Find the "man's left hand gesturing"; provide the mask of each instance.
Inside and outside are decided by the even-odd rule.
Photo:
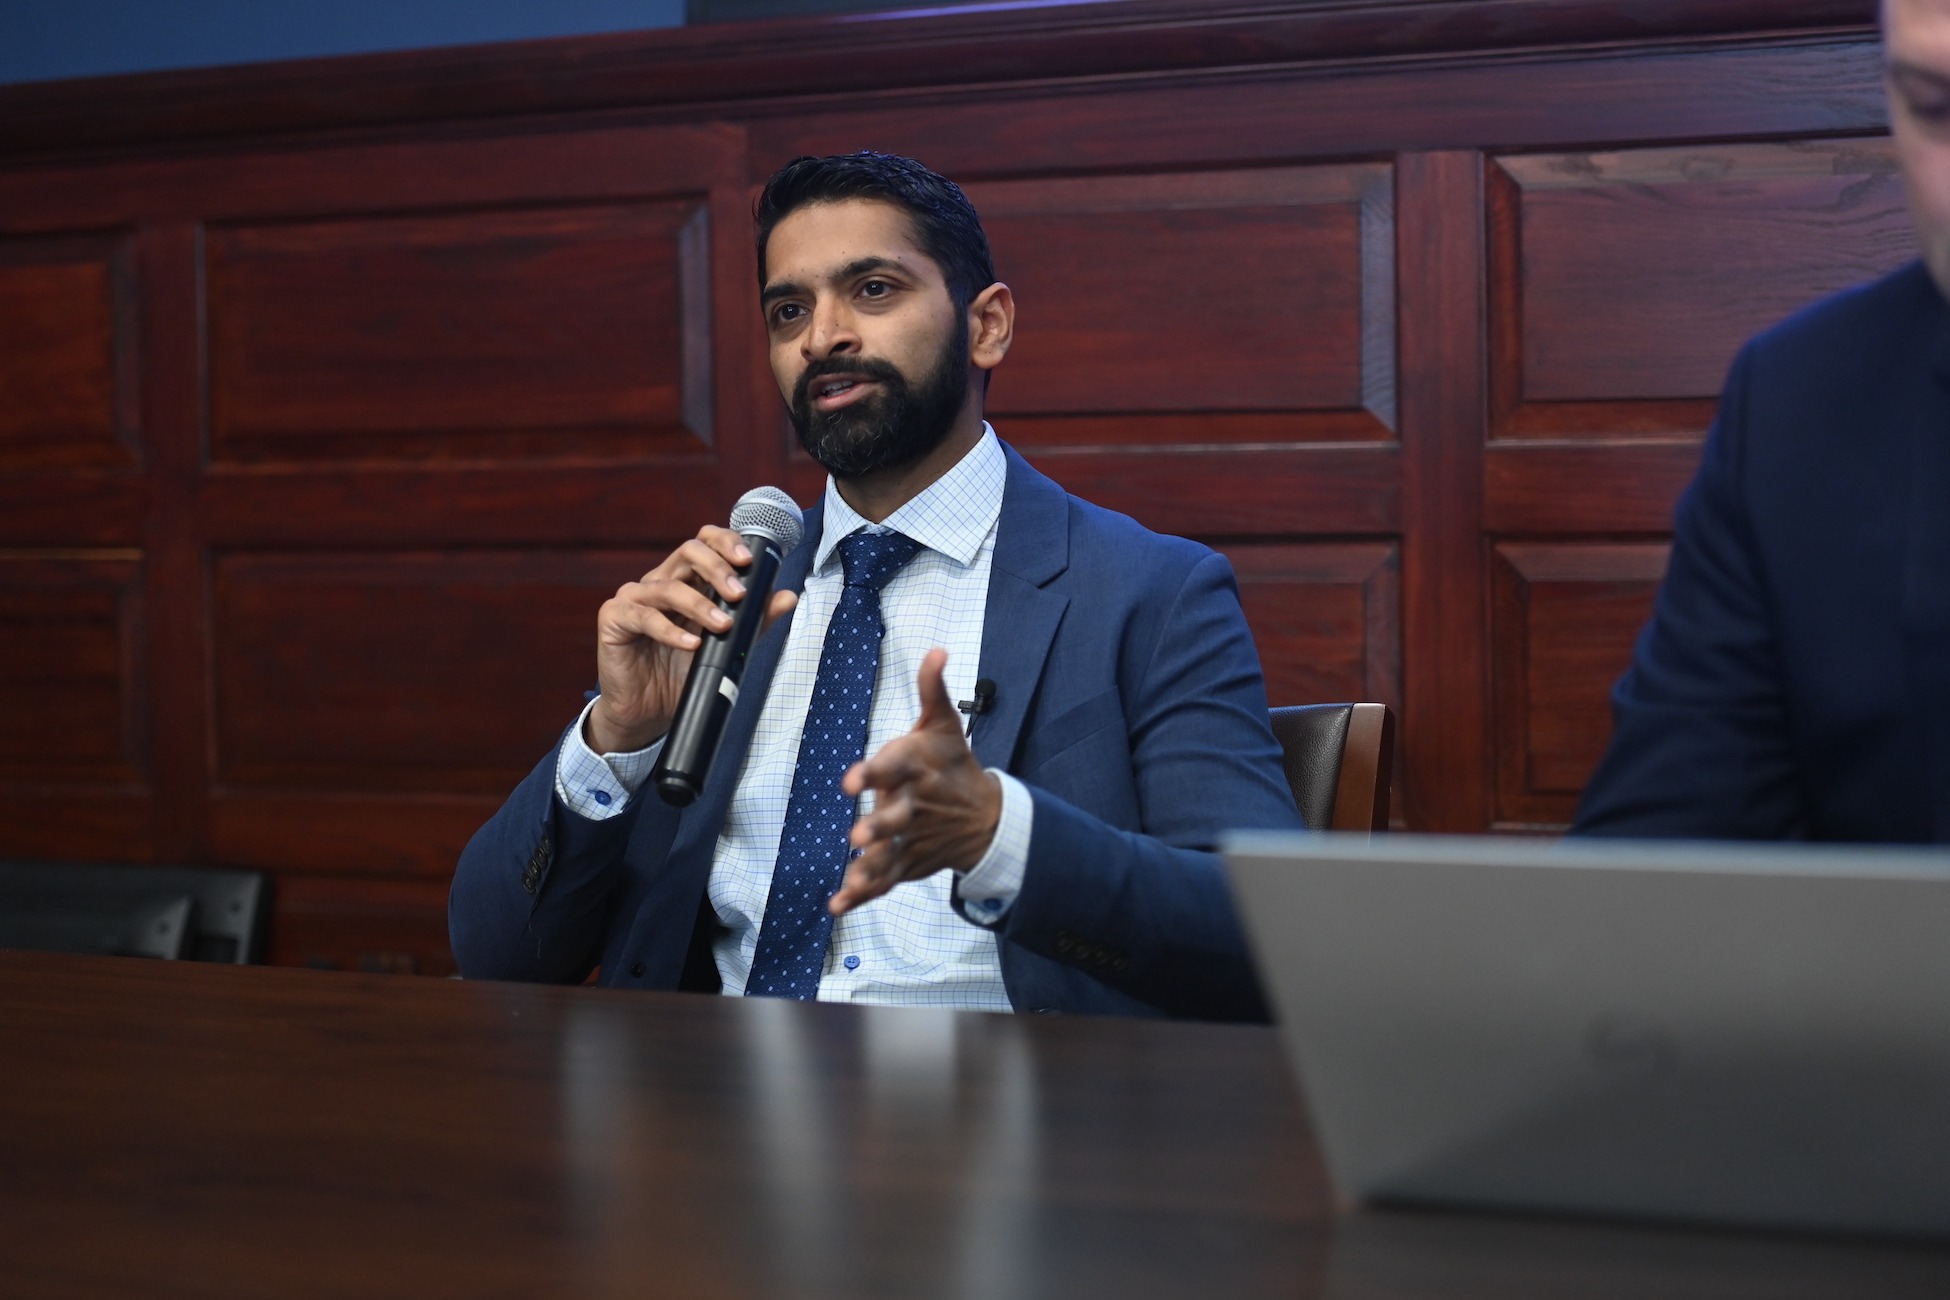
[[[1000,783],[977,762],[964,736],[961,719],[942,680],[948,653],[938,647],[927,654],[917,676],[922,711],[912,731],[888,743],[874,756],[853,766],[843,777],[842,789],[853,798],[870,789],[877,792],[874,812],[857,820],[850,833],[850,844],[864,851],[849,863],[839,891],[828,902],[835,916],[884,894],[903,881],[919,879],[942,869],[971,869],[983,858],[994,836],[1003,803]]]

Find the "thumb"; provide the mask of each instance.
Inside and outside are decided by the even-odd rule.
[[[946,728],[960,735],[961,727],[958,715],[945,686],[944,673],[948,657],[945,649],[938,647],[927,652],[919,671],[917,681],[921,712],[915,730]]]

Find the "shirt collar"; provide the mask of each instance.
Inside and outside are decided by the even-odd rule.
[[[947,472],[890,515],[879,527],[870,524],[844,501],[830,475],[824,493],[822,535],[814,556],[813,571],[823,570],[833,556],[839,541],[862,529],[897,531],[965,567],[973,563],[999,518],[1008,462],[991,427],[985,423],[982,438]]]

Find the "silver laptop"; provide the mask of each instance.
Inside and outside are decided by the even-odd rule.
[[[1358,1200],[1599,1214],[1850,1232],[1950,1235],[1950,851],[1426,837],[1252,834],[1228,841],[1227,865],[1253,950],[1336,1187]]]

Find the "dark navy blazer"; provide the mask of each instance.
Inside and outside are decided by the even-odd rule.
[[[1913,842],[1950,841],[1950,310],[1920,262],[1872,284],[1824,301],[1753,340],[1735,361],[1697,479],[1680,501],[1669,570],[1630,669],[1614,691],[1615,730],[1608,752],[1584,795],[1575,830],[1607,835]]]
[[[1031,790],[1034,828],[1022,891],[996,932],[1005,985],[1016,1009],[1259,1020],[1266,1013],[1213,845],[1227,829],[1299,826],[1269,725],[1260,668],[1226,559],[1198,544],[1149,532],[1129,519],[1075,500],[1010,449],[978,671],[998,684],[993,709],[977,717],[971,744],[982,764],[1012,772]],[[708,788],[689,810],[668,808],[648,788],[617,818],[593,822],[561,806],[554,793],[555,752],[549,753],[463,852],[449,900],[453,950],[467,977],[579,982],[599,963],[602,983],[630,988],[716,987],[706,887],[735,772],[740,771],[790,620],[780,620],[756,646]],[[819,510],[808,512],[806,540],[785,561],[780,587],[801,589],[821,530]]]

